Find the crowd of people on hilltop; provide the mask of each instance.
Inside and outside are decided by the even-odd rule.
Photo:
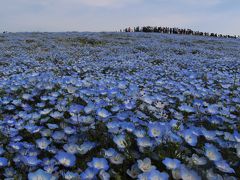
[[[153,32],[157,33],[174,34],[192,35],[205,36],[216,37],[233,38],[240,38],[240,36],[232,35],[226,35],[215,33],[204,32],[198,31],[194,31],[190,29],[180,28],[161,27],[160,27],[145,26],[143,27],[134,27],[133,29],[129,27],[124,29],[125,30],[119,30],[122,32]]]

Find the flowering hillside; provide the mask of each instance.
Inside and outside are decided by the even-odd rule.
[[[72,180],[79,179],[84,180],[99,179],[103,180],[114,179],[166,180],[170,179],[197,180],[201,179],[218,180],[240,179],[240,41],[236,39],[228,39],[194,36],[142,33],[80,33],[14,33],[0,34],[0,179],[28,179],[32,180],[41,179],[45,180],[62,179]]]

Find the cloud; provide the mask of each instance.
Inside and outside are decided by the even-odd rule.
[[[141,0],[130,0],[132,1],[126,0],[79,0],[78,2],[86,5],[100,7],[121,7],[125,5],[130,4],[141,2]]]
[[[188,3],[194,5],[198,5],[196,4],[201,5],[207,6],[206,5],[208,6],[211,5],[217,5],[222,3],[226,0],[180,0],[183,2]]]
[[[26,4],[36,4],[45,6],[52,5],[65,4],[66,6],[71,5],[82,5],[96,7],[122,7],[126,5],[137,3],[138,3],[145,0],[39,0],[19,0],[17,1]],[[16,3],[16,0],[9,0],[11,3],[11,1]]]
[[[240,34],[240,26],[238,18],[240,14],[239,8],[240,4],[240,0],[8,0],[1,2],[0,11],[0,31],[4,31],[4,30],[16,32],[17,31],[111,31],[118,30],[123,27],[149,25],[156,26],[171,26],[191,28],[197,30]]]

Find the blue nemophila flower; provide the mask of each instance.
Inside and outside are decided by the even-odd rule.
[[[15,150],[17,151],[21,149],[23,146],[22,142],[10,142],[9,145],[11,147]]]
[[[2,155],[5,151],[1,146],[0,149],[0,155]]]
[[[29,112],[33,110],[33,109],[30,105],[26,104],[21,104],[22,107],[24,111]],[[27,116],[28,120],[31,116],[29,113]]]
[[[200,157],[196,154],[193,154],[192,156],[192,160],[195,165],[203,165],[207,164],[207,159],[204,157]]]
[[[143,173],[139,175],[138,174],[138,179],[141,180],[168,180],[169,176],[167,173],[163,172],[162,173],[157,170],[151,170],[151,171]]]
[[[50,165],[45,165],[43,168],[46,172],[51,173],[52,173],[58,170],[58,167],[53,164],[48,164]]]
[[[47,124],[48,128],[53,130],[58,128],[60,127],[56,124],[49,123]]]
[[[127,144],[126,140],[125,135],[116,135],[118,136],[114,136],[113,141],[117,144],[118,148],[124,148],[128,145]]]
[[[240,133],[237,133],[239,132],[235,130],[233,135],[235,139],[239,144],[240,142]]]
[[[110,97],[114,97],[114,95],[115,95],[120,91],[116,88],[111,88],[108,90],[108,94]]]
[[[37,139],[36,141],[37,147],[43,150],[47,148],[50,143],[51,145],[51,141],[49,141],[49,140],[45,138],[40,138],[42,139]]]
[[[21,158],[24,163],[25,164],[29,166],[36,166],[41,163],[41,159],[40,161],[36,156],[22,156],[22,158]]]
[[[40,108],[44,108],[46,104],[44,103],[46,102],[40,102],[42,103],[37,103],[35,106]]]
[[[16,163],[20,163],[22,160],[22,156],[17,154],[14,158],[13,156],[13,161]]]
[[[50,117],[48,116],[44,117],[46,118],[41,118],[40,120],[40,124],[46,124],[50,119]]]
[[[65,133],[62,131],[56,131],[52,134],[52,138],[55,140],[64,140],[65,138]]]
[[[118,121],[112,121],[107,123],[107,127],[109,132],[115,133],[119,132],[120,124],[120,122]]]
[[[117,165],[122,164],[125,158],[122,154],[115,152],[117,153],[115,153],[110,157],[109,158],[109,159],[112,164],[116,164]]]
[[[228,163],[224,160],[219,160],[221,161],[216,161],[215,164],[217,168],[221,171],[225,173],[235,173],[234,169],[231,168]]]
[[[103,170],[107,171],[109,167],[108,162],[105,158],[93,158],[92,161],[87,163],[89,167],[95,168],[95,169],[99,170]]]
[[[14,176],[14,174],[15,176],[17,172],[11,167],[9,168],[4,168],[4,174],[3,172],[4,177],[9,178],[13,178]]]
[[[187,130],[185,130],[183,134],[185,140],[188,144],[192,146],[196,146],[197,142],[197,136],[189,129]]]
[[[12,101],[12,105],[13,104],[16,106],[20,106],[22,102],[20,99],[16,99]]]
[[[132,168],[130,169],[129,170],[128,168],[127,173],[131,178],[135,179],[139,176],[138,175],[142,173],[142,171],[138,168],[138,164],[136,163],[130,167]]]
[[[122,121],[128,118],[129,116],[128,112],[120,112],[117,114],[117,118]]]
[[[218,107],[219,109],[218,105],[214,104],[210,105],[208,105],[207,112],[211,114],[217,114],[218,112]]]
[[[236,148],[237,155],[240,159],[240,144],[238,144],[234,147]]]
[[[124,94],[120,92],[118,92],[115,96],[117,101],[122,101],[124,98]]]
[[[121,89],[125,89],[127,86],[127,82],[126,81],[122,81],[118,83],[118,88]]]
[[[77,88],[73,86],[67,86],[66,88],[68,93],[72,94],[76,92]]]
[[[202,132],[204,136],[207,140],[214,140],[216,137],[216,132],[214,131],[209,131],[205,129],[202,129]]]
[[[112,114],[105,109],[98,109],[97,111],[97,115],[102,118],[106,118],[110,116]]]
[[[152,123],[149,123],[148,126],[148,135],[151,137],[161,137],[163,135],[164,131],[164,127],[158,123],[154,123],[156,122]]]
[[[157,170],[152,170],[149,172],[148,173],[149,180],[168,180],[169,179],[169,175],[165,172],[160,172]]]
[[[74,154],[76,154],[78,151],[79,146],[77,144],[69,143],[70,144],[65,144],[63,147],[63,149],[69,153]]]
[[[41,116],[40,114],[35,112],[36,113],[31,113],[31,118],[34,120],[39,120]]]
[[[68,153],[67,153],[63,151],[59,151],[55,157],[58,161],[59,163],[66,167],[71,167],[75,165],[76,158],[75,155]]]
[[[90,125],[94,123],[95,121],[95,120],[92,116],[88,115],[90,116],[84,116],[78,117],[78,120],[77,121],[87,125]]]
[[[5,108],[10,111],[15,109],[15,106],[13,105],[7,105]]]
[[[75,114],[76,114],[80,113],[84,108],[82,105],[76,104],[72,104],[69,108],[69,112]]]
[[[58,148],[57,150],[56,146],[52,145],[50,146],[48,146],[48,148],[46,150],[51,153],[54,154],[56,154],[58,152]]]
[[[19,134],[19,131],[17,129],[13,128],[10,128],[2,130],[2,133],[6,136],[13,138]]]
[[[129,110],[133,109],[134,107],[135,109],[136,103],[133,101],[126,101],[125,103],[124,101],[125,108]]]
[[[121,109],[120,106],[116,105],[112,107],[111,110],[113,112],[117,112]]]
[[[222,158],[221,154],[220,154],[218,149],[213,145],[208,143],[206,143],[205,146],[205,154],[208,158],[209,159],[213,161],[218,161],[222,159]]]
[[[88,168],[83,172],[80,174],[80,179],[84,180],[95,179],[96,179],[96,176],[98,172],[98,170],[94,168],[88,167],[90,168]]]
[[[170,131],[168,133],[169,142],[178,143],[182,143],[183,141],[181,137],[181,136],[178,135]]]
[[[34,152],[36,150],[34,144],[26,142],[22,142],[23,147],[27,149],[31,149],[32,150],[28,152],[30,153],[31,151]]]
[[[47,115],[48,114],[53,110],[49,108],[48,109],[44,109],[40,111],[41,116],[42,115]]]
[[[83,155],[84,154],[85,154],[92,149],[96,147],[96,143],[88,141],[86,142],[85,142],[79,146],[77,150],[78,150],[79,153]]]
[[[145,137],[146,134],[145,130],[141,129],[135,129],[133,133],[136,137],[141,138]]]
[[[93,112],[95,107],[93,103],[89,103],[88,105],[84,107],[84,112],[87,114],[91,114],[89,113]]]
[[[121,125],[122,129],[124,129],[128,131],[129,132],[133,132],[135,129],[135,125],[133,123],[129,122],[122,122]]]
[[[7,97],[3,97],[5,98],[1,99],[3,105],[4,104],[5,105],[10,103],[11,99]]]
[[[228,132],[224,132],[224,140],[229,141],[235,141],[234,135],[233,134]]]
[[[184,104],[180,106],[179,109],[179,110],[184,111],[190,113],[196,112],[194,111],[196,110],[192,107],[188,105]]]
[[[4,157],[0,157],[0,167],[4,167],[8,165],[8,159]]]
[[[150,158],[146,158],[143,160],[137,160],[138,168],[143,172],[148,172],[155,169],[157,168],[151,164],[151,159]]]
[[[63,115],[64,114],[57,111],[50,113],[50,116],[55,119],[59,119],[62,118]]]
[[[103,170],[100,170],[99,175],[100,179],[103,180],[110,180],[110,174]]]
[[[137,138],[137,143],[139,147],[143,148],[147,147],[151,147],[153,144],[153,143],[150,138],[146,137],[141,137],[143,138]]]
[[[109,158],[113,156],[117,153],[115,149],[111,148],[107,149],[102,150],[104,151],[104,156],[107,158]]]
[[[69,135],[74,134],[76,131],[76,129],[72,127],[68,126],[69,127],[64,127],[64,132]]]
[[[165,166],[169,169],[174,170],[180,167],[181,162],[177,159],[166,158],[162,161]]]
[[[171,120],[169,124],[171,127],[172,128],[179,130],[183,130],[183,128],[184,128],[182,123],[180,123],[182,122],[174,119],[172,120]]]
[[[146,96],[148,95],[144,96],[143,95],[142,99],[145,103],[150,104],[154,103],[152,102],[154,101],[152,96]]]
[[[148,180],[148,173],[146,172],[144,173],[142,173],[137,176],[138,178],[138,180]]]
[[[195,180],[201,180],[200,176],[193,170],[188,169],[183,165],[182,167],[181,165],[180,174],[181,178],[184,180],[192,179]]]
[[[37,171],[29,173],[28,175],[28,179],[31,180],[40,180],[38,179],[45,180],[55,180],[56,178],[50,174],[46,172],[41,169],[38,169]]]
[[[212,168],[206,171],[206,175],[207,179],[212,180],[222,180],[223,178],[220,174],[214,173]]]
[[[16,142],[18,142],[22,140],[24,138],[21,136],[16,136],[12,138],[11,141]]]
[[[46,101],[50,98],[47,96],[41,96],[41,100],[44,101]]]
[[[68,171],[66,173],[62,173],[62,177],[67,180],[79,179],[77,178],[79,178],[79,174],[77,173],[72,172]]]
[[[32,95],[30,94],[23,94],[22,97],[24,100],[31,100],[32,99]]]
[[[44,158],[42,161],[44,165],[55,164],[56,164],[56,160],[54,159]]]
[[[16,122],[14,119],[5,119],[5,122],[10,126],[14,126]]]
[[[26,125],[25,128],[29,133],[36,133],[40,131],[41,129],[41,127],[33,125]]]
[[[43,137],[50,137],[52,133],[52,131],[50,129],[46,128],[44,130],[43,128],[40,132]]]

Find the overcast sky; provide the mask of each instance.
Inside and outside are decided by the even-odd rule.
[[[130,26],[138,26],[147,25],[160,26],[183,27],[204,31],[228,34],[240,34],[240,0],[0,0],[0,31],[9,31],[13,32],[22,31],[92,31],[117,31],[122,28]]]

